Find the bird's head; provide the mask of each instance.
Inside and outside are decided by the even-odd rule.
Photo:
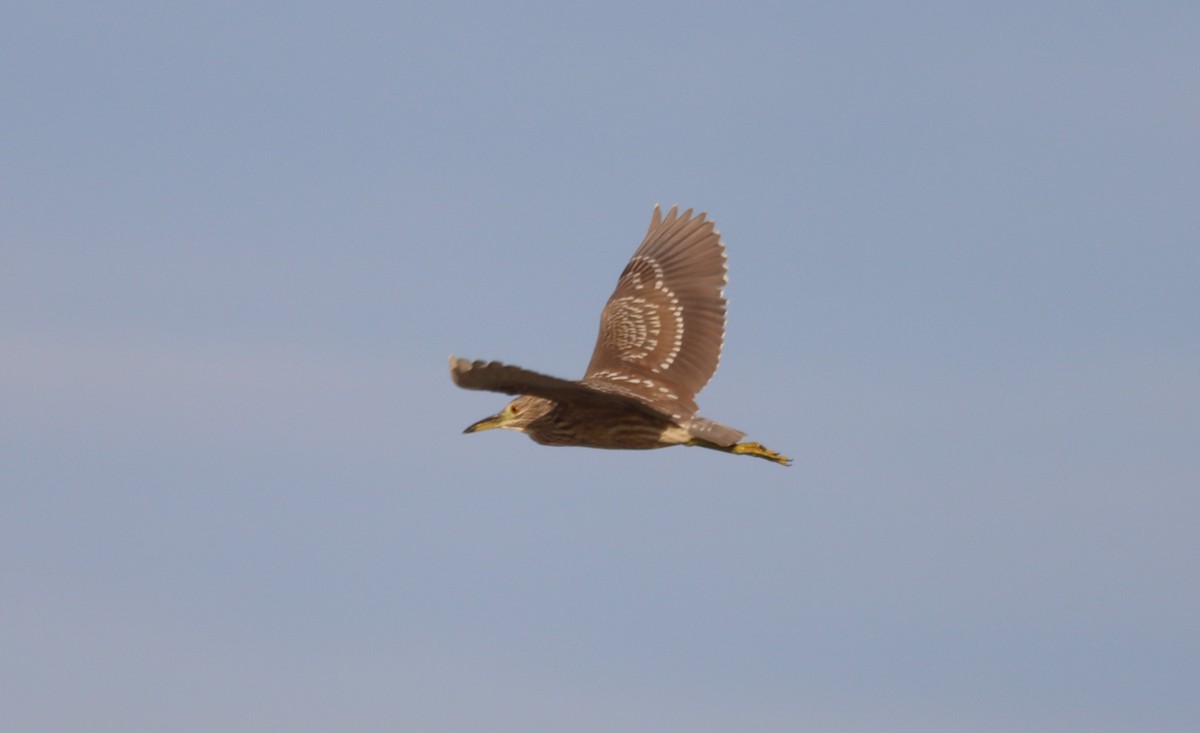
[[[553,403],[543,398],[522,395],[513,400],[498,413],[478,421],[466,428],[463,433],[472,433],[492,429],[507,429],[523,431],[527,425],[548,412]]]

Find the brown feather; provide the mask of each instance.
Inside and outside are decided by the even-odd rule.
[[[693,217],[691,208],[679,216],[677,207],[672,207],[664,219],[657,205],[644,241],[628,263],[602,313],[599,337],[583,383],[592,385],[605,382],[619,386],[642,397],[661,410],[678,417],[691,417],[697,410],[695,395],[708,383],[717,367],[724,336],[726,302],[721,291],[726,281],[725,253],[719,234],[703,212]]]
[[[452,379],[457,386],[467,389],[491,391],[512,395],[530,395],[558,402],[608,408],[632,409],[661,418],[670,416],[647,403],[637,395],[632,394],[616,385],[593,385],[559,378],[497,362],[471,361],[451,355],[450,364]]]

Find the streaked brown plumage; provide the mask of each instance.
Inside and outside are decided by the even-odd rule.
[[[738,443],[745,433],[697,416],[696,394],[707,384],[717,367],[724,336],[726,302],[721,291],[726,281],[725,253],[719,234],[703,212],[693,216],[691,209],[680,215],[674,206],[665,217],[656,205],[646,237],[625,268],[602,313],[598,340],[584,379],[574,382],[499,363],[450,358],[451,376],[459,387],[520,395],[497,414],[471,425],[464,433],[500,427],[524,432],[541,444],[623,449],[649,449],[684,444],[761,457],[786,465],[791,460],[752,442]]]

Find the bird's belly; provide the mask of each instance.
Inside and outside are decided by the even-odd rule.
[[[685,430],[666,418],[658,418],[641,412],[589,409],[577,409],[562,406],[545,417],[527,426],[524,431],[536,442],[547,445],[574,446],[613,449],[653,449],[685,442],[688,438]]]
[[[688,442],[692,437],[689,431],[685,428],[673,423],[669,423],[663,430],[659,438],[660,444],[665,446],[682,444]]]

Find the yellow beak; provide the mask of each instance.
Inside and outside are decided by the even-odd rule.
[[[492,429],[500,428],[504,427],[504,418],[499,414],[490,416],[476,422],[466,428],[462,433],[467,434]]]

